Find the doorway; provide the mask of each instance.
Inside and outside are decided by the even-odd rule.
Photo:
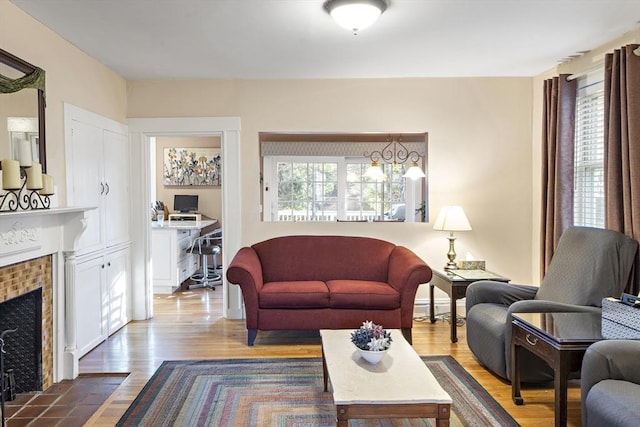
[[[151,142],[152,138],[165,137],[219,137],[221,142],[221,150],[224,154],[224,166],[222,170],[222,206],[221,215],[224,250],[222,256],[222,265],[227,265],[233,255],[239,250],[242,239],[241,230],[241,211],[242,199],[241,195],[240,144],[240,119],[235,116],[225,118],[166,118],[128,119],[131,153],[132,175],[132,238],[134,242],[132,253],[133,310],[133,320],[144,320],[153,317],[153,289],[150,270],[151,260],[150,240],[151,218],[149,211],[151,204]],[[241,292],[238,287],[229,287],[225,279],[222,286],[223,296],[223,317],[233,319],[241,319],[243,315]]]

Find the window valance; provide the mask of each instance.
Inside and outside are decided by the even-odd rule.
[[[370,153],[377,150],[381,150],[389,143],[383,142],[331,142],[283,141],[279,142],[275,141],[265,141],[261,143],[262,156],[320,156],[359,157],[363,157],[365,153]],[[424,142],[420,143],[414,142],[403,142],[403,145],[410,151],[417,151],[421,156],[425,156],[426,146]]]

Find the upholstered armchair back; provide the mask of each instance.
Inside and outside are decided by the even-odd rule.
[[[603,298],[611,296],[619,296],[623,291],[629,279],[638,245],[636,241],[620,233],[609,230],[584,227],[573,227],[566,230],[561,237],[544,278],[536,295],[536,299],[586,306],[600,306]]]
[[[325,281],[338,279],[342,280],[351,279],[387,282],[388,276],[389,258],[396,245],[389,242],[371,238],[343,236],[306,236],[289,236],[273,238],[253,245],[262,265],[264,282],[315,280]]]

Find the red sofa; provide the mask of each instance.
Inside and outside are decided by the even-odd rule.
[[[248,331],[248,345],[252,347],[258,330],[305,330],[357,328],[368,319],[387,328],[400,329],[410,343],[415,294],[419,285],[430,281],[432,273],[428,265],[410,250],[386,241],[363,237],[299,235],[273,238],[239,250],[232,260],[226,271],[228,281],[241,287],[246,313],[246,324]]]

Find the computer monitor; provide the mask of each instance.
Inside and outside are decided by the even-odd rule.
[[[198,211],[198,195],[174,195],[174,211],[183,213],[196,212]]]

